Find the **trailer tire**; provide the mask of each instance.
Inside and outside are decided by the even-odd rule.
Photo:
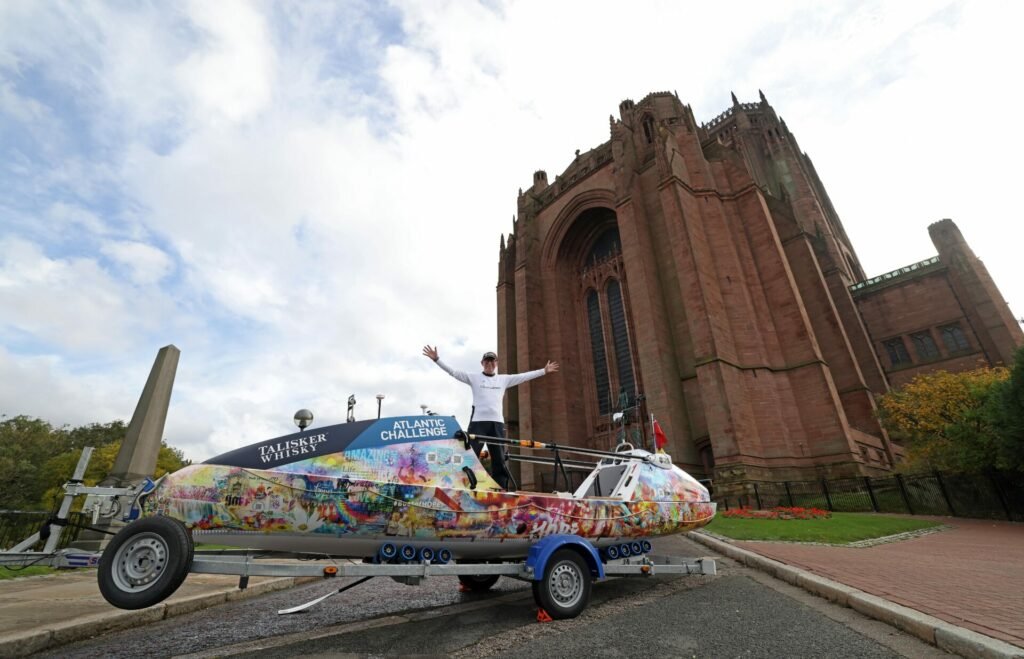
[[[585,609],[589,601],[592,584],[591,571],[584,558],[574,549],[563,548],[555,552],[547,562],[542,579],[533,583],[533,593],[537,605],[548,613],[552,619],[567,619],[576,617]]]
[[[459,582],[473,592],[487,592],[499,579],[501,575],[458,575]]]
[[[184,580],[190,570],[194,554],[194,545],[191,535],[181,522],[167,517],[155,516],[136,520],[118,532],[101,555],[98,570],[98,584],[103,597],[111,604],[122,609],[140,609],[159,603],[175,592]]]

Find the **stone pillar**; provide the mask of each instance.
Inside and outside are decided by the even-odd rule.
[[[130,423],[111,472],[100,485],[107,486],[127,486],[141,481],[154,474],[161,443],[180,352],[174,345],[167,345],[159,351]]]
[[[180,352],[173,344],[160,349],[141,395],[112,469],[100,485],[111,487],[126,487],[140,482],[154,474],[160,449]],[[87,530],[82,532],[73,546],[84,550],[97,551],[103,548],[112,536],[105,533]],[[122,525],[118,518],[101,519],[94,526],[109,531],[117,531]],[[122,505],[129,505],[129,501],[121,501]]]

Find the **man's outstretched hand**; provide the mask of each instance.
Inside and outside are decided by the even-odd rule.
[[[546,365],[544,369],[546,374],[551,374],[549,373],[555,372],[559,370],[559,363],[549,360]]]
[[[426,356],[436,362],[439,358],[438,352],[436,348],[426,345],[423,349],[423,355]],[[557,371],[557,363],[555,367]]]

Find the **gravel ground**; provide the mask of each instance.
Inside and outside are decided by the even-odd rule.
[[[104,635],[94,639],[60,647],[37,657],[81,659],[99,657],[114,659],[129,659],[137,657],[166,657],[199,652],[255,639],[320,629],[343,623],[467,602],[484,600],[519,591],[531,598],[529,584],[504,578],[487,594],[459,593],[457,579],[437,577],[424,580],[420,586],[408,586],[386,578],[377,578],[336,596],[300,614],[278,616],[277,610],[295,606],[337,589],[356,579],[340,579],[310,584],[248,600],[231,602],[198,612],[157,622],[135,630]]]

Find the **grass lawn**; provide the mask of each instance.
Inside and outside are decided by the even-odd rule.
[[[783,520],[726,518],[719,515],[706,527],[708,531],[737,540],[773,540],[841,544],[891,535],[904,532],[939,526],[940,522],[927,520],[866,513],[833,513],[831,518],[807,520]]]
[[[34,576],[57,573],[56,569],[46,566],[30,566],[23,568],[14,568],[0,567],[0,580],[11,579],[21,577]]]

